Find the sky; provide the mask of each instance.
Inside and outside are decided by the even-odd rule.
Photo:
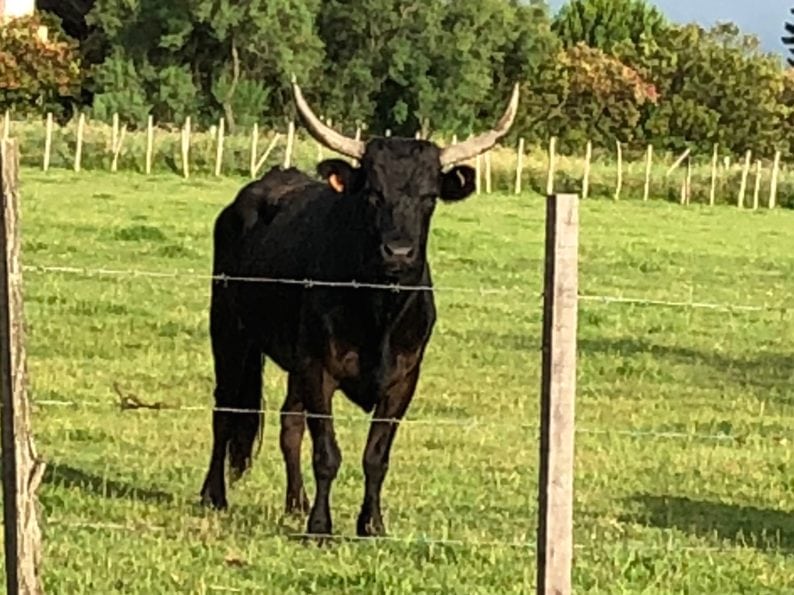
[[[794,23],[794,16],[789,12],[794,6],[794,0],[648,0],[666,14],[671,20],[679,22],[690,22],[694,21],[706,26],[713,24],[717,21],[731,21],[737,24],[743,32],[758,35],[765,50],[787,55],[786,51],[779,38],[786,33],[782,25],[788,20]],[[550,0],[551,8],[557,10],[564,0]]]

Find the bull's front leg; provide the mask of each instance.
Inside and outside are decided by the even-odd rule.
[[[379,536],[386,535],[381,509],[381,492],[388,468],[390,452],[399,422],[404,416],[412,399],[418,382],[421,354],[417,353],[397,354],[387,385],[376,406],[363,458],[363,467],[365,478],[365,493],[357,524],[357,534],[362,537]]]
[[[332,522],[330,510],[330,494],[332,485],[341,464],[341,453],[336,438],[332,418],[332,397],[337,385],[319,361],[313,361],[296,377],[295,388],[299,393],[306,409],[307,423],[312,440],[313,448],[312,460],[316,486],[315,496],[308,520],[307,533],[313,536],[332,535]]]

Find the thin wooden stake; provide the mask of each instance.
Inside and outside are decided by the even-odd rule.
[[[485,190],[486,194],[492,194],[492,155],[491,151],[486,152],[484,157],[485,161]]]
[[[547,207],[543,329],[539,480],[539,513],[537,535],[537,594],[542,595],[558,594],[568,595],[572,592],[571,575],[573,551],[574,456],[578,287],[578,197],[574,195],[553,195],[548,198]]]
[[[678,168],[683,161],[690,155],[692,149],[687,148],[682,154],[671,166],[666,172],[666,176],[670,177],[669,176],[674,170]]]
[[[691,202],[692,186],[691,187],[692,177],[692,162],[691,158],[687,159],[686,184],[686,203],[688,206]]]
[[[190,148],[191,126],[191,117],[187,115],[182,132],[182,155],[183,175],[185,179],[188,179],[190,175],[189,154]]]
[[[152,171],[153,161],[154,139],[154,120],[152,115],[149,115],[147,121],[147,137],[146,152],[145,171],[146,175],[150,175]]]
[[[753,199],[753,210],[758,210],[759,206],[761,185],[762,167],[761,161],[760,159],[756,161],[755,174],[755,181]]]
[[[274,149],[280,139],[282,135],[279,133],[275,133],[275,134],[264,153],[254,166],[253,175],[251,176],[255,178],[259,171],[262,167]]]
[[[46,118],[45,143],[45,147],[43,159],[43,171],[48,171],[50,165],[52,141],[53,127],[53,114],[49,111]]]
[[[650,196],[650,188],[652,168],[653,156],[653,146],[649,144],[646,151],[645,174],[643,201],[648,201]]]
[[[222,168],[224,147],[225,127],[225,121],[222,116],[219,120],[217,135],[216,157],[215,170],[215,176],[218,177],[222,174]]]
[[[0,378],[2,385],[2,465],[6,590],[9,595],[39,595],[44,592],[41,577],[41,537],[37,493],[46,467],[38,457],[33,438],[30,407],[27,390],[28,385],[25,346],[25,332],[21,260],[20,209],[18,190],[18,149],[15,141],[2,140],[2,203],[0,227],[0,242],[2,253],[0,261]]]
[[[515,178],[515,193],[520,195],[522,188],[522,178],[523,166],[524,150],[525,142],[524,138],[520,138],[519,141],[517,153],[516,180]]]
[[[83,148],[85,123],[86,121],[84,113],[81,113],[78,120],[76,139],[76,146],[74,162],[74,171],[78,174],[81,170],[81,164]]]
[[[586,151],[582,184],[582,198],[583,200],[587,199],[589,194],[590,176],[592,153],[592,142],[588,140],[586,147]]]
[[[10,119],[10,110],[6,110],[4,115],[3,132],[2,140],[8,140],[10,137],[10,126],[11,128]]]
[[[737,205],[740,209],[744,208],[745,199],[752,155],[752,151],[748,150],[745,156],[745,160],[742,172],[741,182],[738,197]]]
[[[549,145],[549,161],[547,177],[546,195],[550,195],[554,193],[554,184],[556,169],[556,144],[557,140],[556,137],[552,136]]]
[[[775,154],[770,184],[770,191],[768,205],[768,209],[773,209],[776,207],[776,203],[778,184],[778,179],[780,167],[781,151],[777,150]]]
[[[113,154],[111,166],[111,172],[117,172],[118,168],[118,162],[119,158],[126,132],[127,128],[125,124],[125,126],[121,128],[118,138],[116,146],[113,147]]]
[[[716,200],[716,192],[718,172],[719,144],[715,144],[713,148],[713,153],[711,167],[711,181],[709,199],[709,206],[714,207]]]
[[[480,196],[482,189],[482,179],[481,175],[482,165],[482,157],[479,153],[475,159],[475,178],[476,194]]]
[[[112,117],[111,145],[111,153],[114,151],[116,146],[117,146],[119,133],[119,113],[114,113]]]
[[[284,160],[284,169],[290,168],[292,164],[292,155],[294,147],[295,131],[295,126],[294,121],[291,120],[288,124],[287,141]]]
[[[614,198],[614,200],[619,201],[623,183],[623,170],[622,147],[620,141],[616,141],[617,157],[617,175],[616,188]]]
[[[257,171],[258,143],[259,131],[258,124],[254,122],[252,130],[250,160],[250,177],[255,180]]]

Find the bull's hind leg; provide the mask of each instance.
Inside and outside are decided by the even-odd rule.
[[[305,491],[301,467],[301,449],[302,441],[305,431],[305,409],[300,397],[298,384],[294,375],[289,374],[287,395],[281,411],[280,445],[285,464],[287,481],[285,510],[287,514],[309,513],[309,502]]]
[[[261,436],[264,418],[264,413],[262,409],[262,375],[264,359],[261,353],[257,348],[250,347],[246,355],[239,395],[230,411],[231,419],[231,429],[228,449],[230,472],[230,481],[235,482],[251,467],[254,445]]]
[[[241,334],[233,320],[224,315],[227,311],[218,294],[214,294],[210,320],[210,329],[215,371],[215,388],[214,393],[216,409],[221,409],[213,411],[213,444],[209,467],[201,492],[202,501],[218,509],[227,508],[226,489],[224,474],[227,451],[232,440],[241,443],[240,436],[245,434],[237,429],[240,418],[235,419],[236,414],[222,409],[239,408],[244,402],[240,400],[243,385],[247,385],[248,393],[252,395],[253,381],[253,374],[249,374],[247,383],[245,373],[251,357],[249,342]]]
[[[363,458],[363,466],[365,477],[365,493],[357,524],[357,534],[362,537],[385,535],[385,527],[382,519],[381,506],[381,490],[388,469],[390,452],[397,430],[399,422],[404,416],[413,397],[418,382],[421,356],[419,352],[397,355],[395,370],[384,395],[379,400],[374,412],[374,418],[369,433]]]

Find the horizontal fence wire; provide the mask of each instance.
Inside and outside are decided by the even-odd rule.
[[[371,289],[395,292],[444,292],[480,294],[528,293],[527,287],[468,287],[417,285],[385,284],[350,281],[332,281],[317,279],[294,279],[259,276],[258,277],[203,274],[190,269],[183,271],[153,271],[130,269],[92,268],[66,266],[24,265],[22,270],[33,273],[48,273],[95,277],[174,279],[188,279],[206,281],[256,283],[317,288]],[[794,307],[782,304],[773,305],[767,303],[756,305],[730,304],[703,302],[692,300],[668,300],[639,297],[579,294],[579,301],[608,304],[647,306],[730,312],[770,312],[785,315]],[[539,299],[544,297],[542,292],[529,292]]]
[[[122,402],[114,407],[106,403],[87,401],[45,400],[32,400],[32,406],[81,408],[108,411],[112,409],[151,412],[167,412],[206,413],[213,412],[237,414],[260,414],[279,417],[300,416],[307,418],[366,424],[375,422],[414,426],[431,426],[456,427],[468,430],[481,427],[509,428],[539,432],[538,424],[514,421],[492,420],[480,417],[458,418],[434,418],[430,419],[412,418],[384,418],[361,416],[342,416],[338,414],[320,414],[304,412],[287,412],[276,409],[250,409],[219,407],[191,406],[171,406],[160,403],[126,405]],[[582,435],[597,435],[668,440],[693,440],[741,444],[754,440],[787,447],[790,439],[794,442],[794,431],[791,436],[785,435],[740,434],[734,435],[719,433],[689,432],[681,431],[576,427],[575,432]]]
[[[347,534],[313,534],[302,532],[289,532],[279,533],[273,532],[266,536],[276,538],[284,537],[297,540],[312,539],[321,539],[329,541],[378,545],[385,544],[416,546],[432,546],[486,549],[509,549],[533,552],[538,548],[535,542],[526,541],[491,540],[439,538],[423,535],[394,535],[365,537]],[[675,553],[731,553],[760,547],[751,543],[736,545],[690,545],[682,544],[671,539],[663,544],[650,544],[634,539],[608,541],[604,540],[592,540],[590,544],[575,543],[574,548],[578,551],[585,552],[589,551],[630,550],[634,552]],[[116,523],[72,521],[55,518],[47,520],[47,526],[104,531],[139,533],[144,530],[153,533],[173,533],[173,527],[143,523],[126,524]],[[772,546],[761,545],[766,551],[782,553],[794,553],[794,548],[781,545]]]

